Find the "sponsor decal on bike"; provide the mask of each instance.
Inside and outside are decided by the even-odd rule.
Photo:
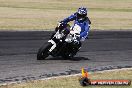
[[[53,45],[50,49],[49,51],[51,52],[56,46],[56,43],[52,40],[47,41],[53,44]]]

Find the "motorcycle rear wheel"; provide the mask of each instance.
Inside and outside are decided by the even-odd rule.
[[[37,56],[37,60],[43,60],[48,57],[50,52],[49,51],[50,47],[51,49],[52,44],[50,43],[46,43],[48,44],[44,44],[38,51]]]

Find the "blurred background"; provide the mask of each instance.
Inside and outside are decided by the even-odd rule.
[[[131,30],[132,28],[132,0],[0,0],[0,30],[13,30],[17,31],[22,30],[53,30],[57,24],[57,22],[62,20],[77,11],[78,8],[82,6],[88,8],[88,15],[91,20],[92,24],[91,26],[91,30],[96,30],[94,29],[101,30],[112,30],[110,29],[118,30],[122,30],[127,29]]]

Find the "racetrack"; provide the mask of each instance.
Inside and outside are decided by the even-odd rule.
[[[65,60],[62,58],[55,58],[49,57],[45,60],[37,61],[36,59],[36,55],[37,51],[40,47],[42,45],[48,40],[52,33],[53,32],[45,31],[32,31],[28,32],[26,31],[24,32],[0,32],[0,83],[10,82],[15,81],[24,81],[37,79],[61,75],[66,75],[80,73],[80,69],[83,67],[89,68],[90,71],[104,70],[120,68],[125,68],[125,67],[129,68],[132,67],[132,31],[91,31],[89,34],[89,39],[84,42],[80,51],[73,60]]]

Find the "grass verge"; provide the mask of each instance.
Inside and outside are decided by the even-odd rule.
[[[70,77],[62,77],[49,79],[45,80],[41,80],[31,81],[26,83],[14,84],[4,86],[0,86],[0,88],[85,88],[81,86],[80,85],[78,81],[78,78],[81,76],[72,76]],[[104,73],[100,72],[97,72],[90,74],[90,79],[128,79],[132,81],[132,69],[128,69],[124,70],[118,70],[112,71],[102,72]],[[128,86],[94,86],[84,87],[87,88],[132,88],[132,85]]]

